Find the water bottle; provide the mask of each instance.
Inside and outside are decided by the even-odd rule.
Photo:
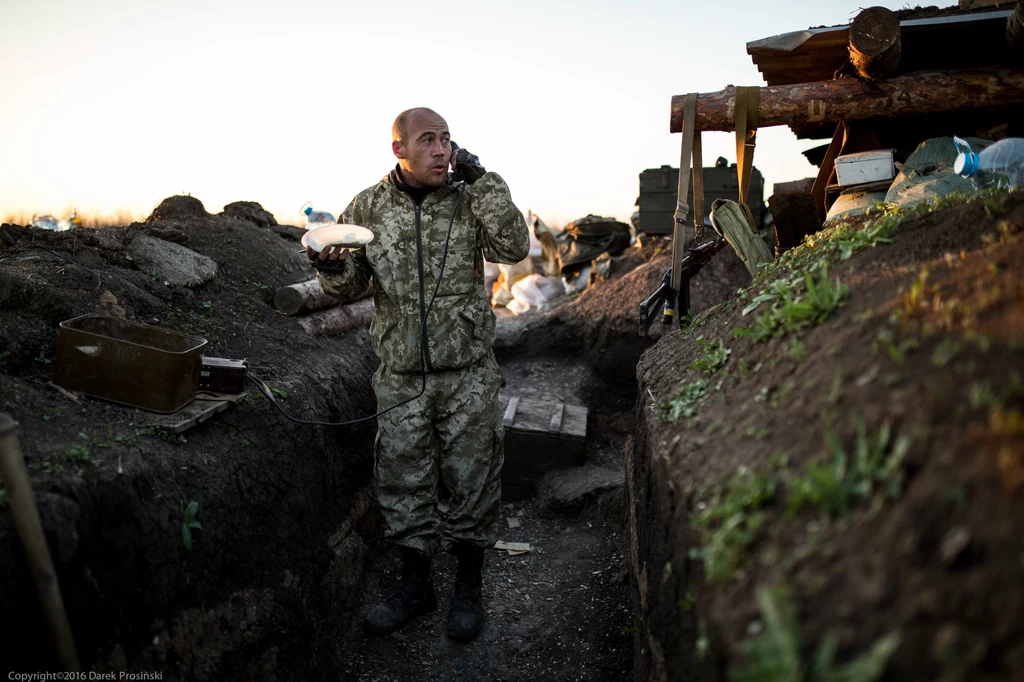
[[[307,229],[313,229],[325,225],[336,224],[336,219],[331,213],[324,211],[314,211],[311,202],[307,201],[301,209],[301,213],[306,216],[306,225]]]
[[[954,143],[960,152],[954,164],[954,171],[963,177],[972,179],[978,189],[993,187],[1007,189],[1024,185],[1024,138],[1006,138],[988,147],[979,153],[974,153],[966,141],[955,136]]]
[[[53,231],[63,231],[67,228],[61,225],[61,221],[59,221],[51,215],[37,215],[33,214],[30,225],[37,228]]]

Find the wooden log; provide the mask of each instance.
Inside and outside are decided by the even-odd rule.
[[[298,318],[299,323],[309,336],[330,336],[342,334],[355,329],[369,327],[374,311],[374,304],[372,299],[364,299],[353,303],[339,305],[324,311]]]
[[[876,79],[885,78],[895,74],[899,67],[901,55],[900,22],[897,16],[888,8],[875,6],[861,11],[850,26],[848,34],[848,46],[851,63],[859,75],[868,79]]]
[[[42,527],[28,475],[17,437],[17,423],[5,413],[0,413],[0,471],[8,496],[15,528],[22,543],[29,568],[33,576],[45,619],[56,647],[57,659],[65,670],[77,672],[81,669],[77,652],[64,606],[57,578]]]
[[[796,126],[873,118],[893,118],[904,115],[937,113],[1024,103],[1024,69],[1013,67],[916,72],[868,83],[855,78],[764,87],[760,89],[759,127],[782,125]],[[730,86],[722,91],[697,95],[696,127],[700,130],[734,131],[735,86]],[[676,133],[682,130],[684,95],[675,95],[671,101],[670,132]]]
[[[969,10],[980,9],[990,7],[998,7],[1007,5],[1013,0],[959,0],[958,7],[963,10]]]
[[[336,305],[341,301],[324,293],[318,279],[314,279],[299,283],[280,287],[275,293],[274,302],[277,309],[286,315],[293,315],[303,312],[308,312]]]
[[[1024,0],[1018,0],[1014,13],[1007,19],[1006,36],[1007,45],[1014,51],[1020,54],[1024,53]]]

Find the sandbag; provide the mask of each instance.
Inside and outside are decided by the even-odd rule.
[[[717,199],[713,202],[710,216],[713,227],[732,247],[752,275],[756,275],[758,264],[773,262],[772,254],[764,240],[753,227],[753,221],[748,210],[744,211],[742,206],[733,200]]]
[[[957,192],[966,193],[973,193],[976,189],[971,179],[961,177],[952,170],[958,153],[951,137],[929,139],[921,143],[907,159],[887,192],[883,201],[905,207]],[[991,145],[992,141],[971,137],[966,138],[972,149],[977,152]]]
[[[621,254],[631,243],[631,235],[629,226],[613,219],[594,215],[589,215],[584,218],[569,223],[561,234],[552,236],[551,240],[540,238],[545,247],[544,262],[557,263],[558,271],[563,274],[580,269],[605,252],[613,256]]]

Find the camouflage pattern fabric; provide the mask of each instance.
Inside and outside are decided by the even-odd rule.
[[[502,374],[491,352],[471,366],[456,370],[427,374],[424,395],[381,416],[375,447],[375,477],[378,499],[387,525],[386,537],[393,543],[434,555],[441,545],[459,542],[489,549],[496,541],[501,468],[503,463],[502,430],[499,419],[497,397]],[[382,363],[373,379],[380,411],[419,394],[423,382],[420,375],[395,372]],[[443,519],[437,510],[438,474],[451,495],[450,510]]]
[[[492,351],[496,321],[484,289],[483,262],[516,263],[529,255],[529,234],[522,214],[514,204],[507,186],[499,175],[486,171],[472,186],[450,182],[426,196],[419,207],[387,177],[357,195],[341,215],[341,222],[369,227],[376,236],[367,246],[351,252],[337,271],[317,273],[325,293],[347,298],[364,292],[372,276],[375,284],[375,315],[369,331],[381,364],[373,380],[380,411],[419,394],[425,375],[426,389],[422,396],[380,417],[375,450],[375,476],[378,499],[387,524],[386,536],[394,543],[434,555],[441,543],[463,542],[482,547],[494,546],[503,457],[502,432],[497,413],[497,395],[502,377]],[[451,494],[451,512],[442,520],[437,511],[439,477]],[[447,232],[454,213],[450,238]]]
[[[496,322],[483,286],[483,258],[496,263],[516,263],[529,255],[529,234],[522,214],[514,204],[506,183],[497,173],[485,172],[474,184],[466,186],[463,198],[458,202],[460,185],[448,184],[429,194],[418,208],[409,195],[398,190],[387,176],[377,184],[359,193],[342,214],[341,222],[362,225],[376,234],[371,244],[351,252],[338,272],[318,272],[322,288],[329,294],[347,299],[364,292],[372,275],[375,283],[375,314],[370,330],[374,347],[383,364],[398,373],[419,373],[425,364],[427,371],[441,371],[470,366],[490,353]],[[448,228],[454,210],[455,216],[440,284],[426,320],[426,339],[421,339],[421,309],[426,310],[438,281]],[[422,282],[417,254],[420,248],[423,255]]]

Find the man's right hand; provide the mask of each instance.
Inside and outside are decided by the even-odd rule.
[[[326,274],[339,274],[343,272],[345,259],[348,257],[349,249],[338,245],[333,245],[325,247],[319,254],[310,247],[306,245],[306,252],[312,266],[319,272]]]
[[[329,245],[318,253],[309,246],[305,247],[307,255],[310,261],[333,261],[342,260],[346,258],[349,252],[348,248],[335,245]]]

